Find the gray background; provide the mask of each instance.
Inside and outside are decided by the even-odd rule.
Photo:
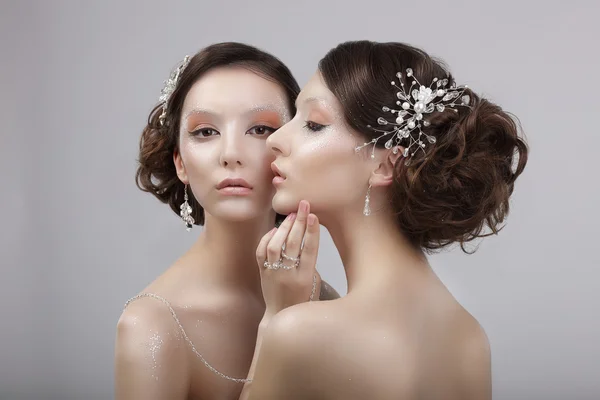
[[[303,86],[326,51],[343,40],[407,41],[447,60],[458,80],[493,99],[520,117],[531,147],[530,162],[515,191],[509,223],[500,235],[483,241],[476,255],[466,256],[457,249],[431,257],[432,264],[456,297],[477,317],[487,331],[493,350],[494,399],[600,399],[600,357],[598,215],[597,153],[600,142],[597,126],[600,59],[594,39],[600,37],[598,2],[487,1],[483,2],[332,1],[172,2],[154,0],[135,3],[112,0],[99,2],[68,1],[2,1],[0,12],[0,135],[1,200],[0,355],[0,399],[111,399],[114,328],[125,300],[144,287],[191,244],[200,230],[188,235],[172,211],[134,186],[135,161],[140,131],[172,66],[183,56],[211,43],[230,40],[249,42],[275,54],[289,65]],[[330,238],[325,234],[318,266],[324,277],[345,293],[345,281],[341,264]]]

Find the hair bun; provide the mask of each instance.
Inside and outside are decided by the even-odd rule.
[[[499,107],[469,90],[471,106],[434,114],[429,132],[437,138],[437,143],[426,154],[408,167],[400,167],[393,188],[397,201],[403,203],[398,214],[399,225],[415,243],[426,249],[437,249],[454,242],[459,242],[463,248],[466,242],[498,232],[509,210],[509,198],[512,193],[516,178],[523,172],[527,159],[527,145],[519,136],[519,129],[514,119]]]

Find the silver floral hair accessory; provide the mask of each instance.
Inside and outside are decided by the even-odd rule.
[[[470,95],[462,95],[468,86],[457,86],[453,83],[448,87],[448,79],[441,79],[435,78],[429,87],[421,84],[413,74],[412,68],[407,68],[405,77],[413,79],[408,93],[402,80],[403,74],[399,72],[395,75],[399,78],[400,88],[394,80],[390,84],[399,90],[396,95],[399,100],[395,103],[402,108],[397,110],[384,106],[381,110],[397,115],[393,123],[382,117],[378,118],[377,123],[381,126],[390,126],[392,129],[377,129],[368,124],[369,128],[382,133],[382,135],[355,148],[356,153],[368,145],[373,145],[371,158],[375,157],[374,153],[376,144],[381,138],[392,135],[390,139],[385,143],[385,149],[394,148],[392,153],[397,154],[398,150],[395,146],[404,145],[403,157],[413,156],[420,150],[425,151],[426,141],[431,144],[436,144],[436,138],[423,132],[420,128],[429,126],[430,122],[424,119],[424,114],[436,112],[443,112],[448,106],[458,113],[457,106],[464,106],[469,107]],[[456,102],[460,96],[460,103]]]
[[[159,103],[162,103],[162,112],[159,118],[160,125],[164,125],[164,123],[166,116],[168,105],[169,100],[177,85],[179,79],[182,73],[185,69],[189,63],[191,58],[189,55],[186,55],[182,62],[172,71],[168,80],[164,81],[164,86],[161,91],[161,95],[159,98]]]

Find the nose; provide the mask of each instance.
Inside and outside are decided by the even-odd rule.
[[[269,136],[266,141],[267,149],[277,156],[285,153],[285,144],[284,139],[285,133],[287,129],[289,123],[284,125],[276,131]]]
[[[240,142],[243,140],[237,135],[229,134],[225,134],[221,136],[221,145],[220,164],[225,167],[243,166],[243,150]]]

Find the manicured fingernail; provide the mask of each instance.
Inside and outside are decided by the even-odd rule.
[[[290,221],[292,221],[293,222],[296,218],[297,214],[296,213],[292,213],[289,215]]]
[[[308,204],[305,200],[301,201],[300,205],[301,209],[302,212],[306,213],[308,210]]]
[[[312,214],[311,213],[308,217],[307,221],[309,226],[313,226],[314,225],[316,221],[316,217]]]

